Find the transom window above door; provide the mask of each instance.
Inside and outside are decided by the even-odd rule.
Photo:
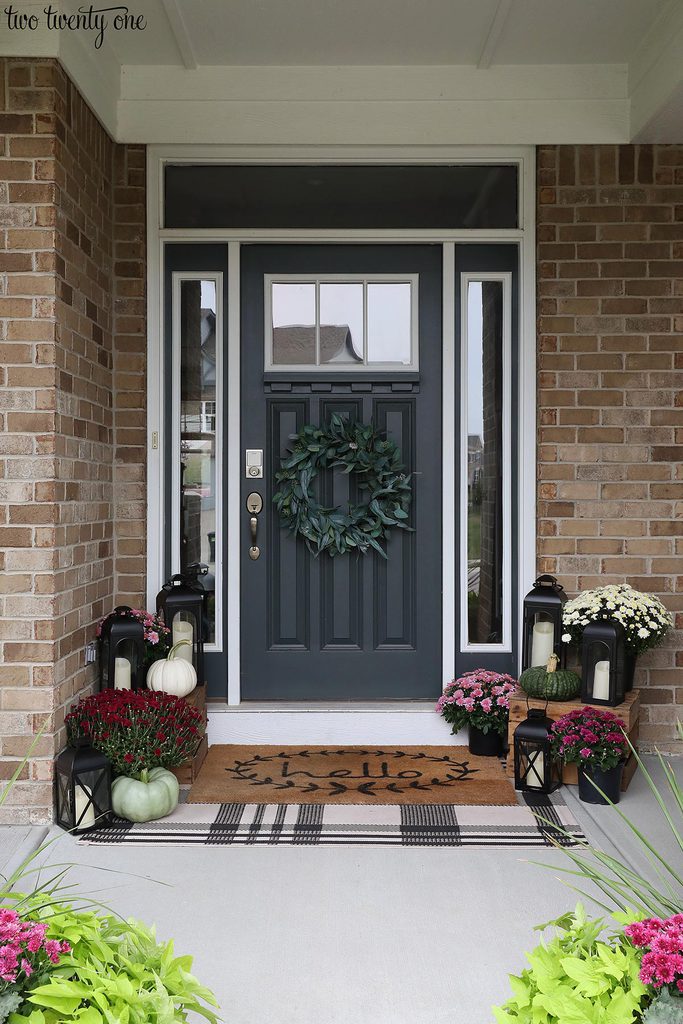
[[[394,372],[418,370],[417,324],[418,320],[418,276],[315,276],[266,276],[265,281],[265,352],[264,367],[266,371],[349,372],[361,374],[384,369]]]

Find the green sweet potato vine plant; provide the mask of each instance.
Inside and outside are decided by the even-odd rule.
[[[79,894],[75,886],[66,880],[71,864],[44,864],[41,857],[60,837],[43,842],[7,876],[0,876],[0,907],[13,909],[23,919],[47,924],[47,937],[70,945],[70,950],[46,976],[30,979],[22,993],[19,1006],[15,998],[0,1019],[10,1024],[180,1024],[201,1016],[211,1024],[220,1021],[212,1008],[218,1005],[213,994],[191,974],[192,957],[175,955],[172,942],[159,942],[153,929],[138,922],[117,917],[99,903]],[[4,804],[40,736],[40,732],[0,795],[0,808]]]
[[[93,911],[68,907],[42,907],[29,901],[28,914],[48,923],[48,935],[70,942],[71,952],[50,975],[47,981],[29,992],[23,1010],[10,1015],[8,1024],[119,1024],[174,1024],[186,1021],[191,1012],[214,1024],[219,1019],[208,1006],[217,1006],[212,993],[201,985],[191,973],[192,958],[175,956],[172,942],[159,942],[153,929],[132,920],[126,921]]]
[[[552,925],[559,932],[548,942],[543,941],[530,953],[526,954],[529,967],[510,979],[513,994],[503,1007],[493,1007],[497,1024],[621,1024],[630,1024],[639,1019],[640,1007],[647,990],[639,978],[640,958],[637,950],[620,933],[601,939],[605,921],[589,919],[580,903],[575,911],[547,924],[538,926],[536,930],[543,931]]]

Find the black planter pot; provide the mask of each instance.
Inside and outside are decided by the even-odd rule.
[[[578,785],[580,799],[584,802],[607,806],[608,802],[594,787],[589,780],[592,779],[596,784],[614,804],[618,803],[620,798],[621,784],[624,765],[620,764],[606,771],[593,767],[578,767]]]
[[[487,733],[483,732],[471,724],[468,725],[469,747],[470,753],[476,756],[494,756],[498,757],[502,756],[503,750],[503,739],[499,733],[492,730]]]

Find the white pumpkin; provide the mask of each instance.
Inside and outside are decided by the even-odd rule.
[[[191,663],[175,656],[179,647],[190,644],[184,639],[172,647],[167,658],[155,661],[149,668],[146,681],[148,689],[167,693],[179,697],[185,697],[194,690],[197,684],[197,677],[195,668]]]

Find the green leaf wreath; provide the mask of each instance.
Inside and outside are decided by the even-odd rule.
[[[290,454],[282,460],[280,469],[275,476],[280,487],[272,498],[283,522],[294,534],[301,534],[314,557],[325,551],[332,556],[352,551],[367,552],[371,547],[386,559],[386,553],[379,542],[386,541],[391,528],[411,529],[407,523],[411,498],[410,477],[403,472],[400,449],[371,424],[351,423],[334,413],[326,427],[305,426],[292,437],[293,445]],[[348,474],[358,473],[359,487],[366,499],[362,504],[349,505],[347,510],[323,507],[312,493],[313,481],[320,470],[336,466]]]

